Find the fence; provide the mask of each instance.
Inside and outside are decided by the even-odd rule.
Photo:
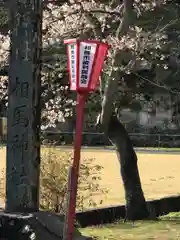
[[[130,136],[132,141],[134,145],[134,146],[139,147],[156,147],[161,148],[159,147],[170,148],[176,148],[180,147],[180,135],[176,134],[153,134],[129,133],[129,137]]]
[[[156,147],[161,148],[159,147],[170,148],[176,148],[180,147],[180,135],[176,134],[158,134],[138,133],[129,133],[129,135],[135,147]],[[51,142],[53,141],[58,145],[71,145],[73,142],[74,136],[74,132],[61,132],[43,131],[42,134],[42,142],[43,140],[45,144],[46,142],[47,141]],[[91,132],[83,132],[83,141],[82,141],[84,146],[108,146],[112,145],[110,141],[107,137],[105,137],[103,133]]]
[[[180,147],[180,134],[163,134],[157,133],[159,134],[139,133],[129,133],[129,135],[135,147],[157,147],[176,148]],[[49,142],[53,142],[57,144],[58,145],[70,145],[73,143],[74,137],[74,132],[58,131],[42,131],[41,136],[42,141],[45,143]],[[88,146],[108,146],[112,145],[108,138],[104,136],[104,134],[103,133],[95,132],[83,132],[83,145]],[[6,143],[7,123],[7,122],[6,118],[0,118],[1,122],[0,127],[0,139],[2,143]]]

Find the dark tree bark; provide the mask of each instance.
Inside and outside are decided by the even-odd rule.
[[[126,205],[126,220],[137,220],[147,218],[149,214],[148,213],[143,191],[141,185],[137,162],[137,157],[132,145],[132,143],[129,137],[127,132],[116,116],[111,116],[110,121],[108,129],[107,134],[109,138],[117,148],[117,153],[120,164],[121,170],[121,174],[124,186],[125,191]]]

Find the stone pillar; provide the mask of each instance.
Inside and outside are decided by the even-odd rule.
[[[41,44],[42,0],[9,0],[11,33],[9,69],[9,78],[8,101],[7,142],[6,183],[6,210],[13,212],[19,211],[24,212],[30,212],[38,210],[39,206],[39,185],[40,163],[40,138],[39,134],[40,128],[40,105],[41,83],[40,77],[41,65],[40,57],[41,55]]]

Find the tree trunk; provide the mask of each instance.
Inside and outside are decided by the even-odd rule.
[[[148,212],[145,200],[143,191],[141,185],[137,162],[137,157],[132,145],[131,141],[125,129],[118,119],[114,116],[110,117],[110,122],[107,133],[110,139],[117,148],[117,153],[121,168],[121,174],[124,186],[125,191],[126,205],[126,220],[134,220],[143,219],[148,217]]]
[[[11,29],[10,64],[9,69],[8,103],[8,119],[7,142],[6,182],[6,210],[10,212],[27,212],[39,210],[39,186],[40,164],[40,140],[39,136],[40,126],[40,106],[41,84],[40,74],[41,66],[40,58],[41,54],[41,27],[42,11],[41,0],[26,0],[22,1],[18,0],[9,0],[10,7]]]

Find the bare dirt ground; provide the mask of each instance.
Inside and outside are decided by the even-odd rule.
[[[139,168],[142,184],[146,199],[158,199],[162,197],[180,194],[179,184],[179,180],[180,158],[178,155],[162,154],[157,154],[138,153],[138,162]],[[95,151],[86,149],[82,153],[82,158],[96,158],[96,163],[104,167],[102,171],[102,179],[99,183],[101,187],[109,190],[109,193],[104,197],[98,193],[93,196],[94,199],[100,201],[103,197],[103,204],[100,206],[102,207],[114,205],[124,204],[124,192],[122,182],[120,175],[120,168],[118,160],[115,151]],[[5,147],[0,150],[0,174],[5,165]],[[2,207],[4,201],[0,200],[0,207]]]
[[[156,154],[138,153],[138,164],[143,188],[146,199],[158,199],[162,197],[180,194],[179,181],[180,157],[177,155]],[[98,164],[104,167],[102,175],[102,179],[100,183],[101,186],[109,189],[109,194],[107,195],[103,205],[107,206],[112,205],[120,204],[124,203],[124,192],[122,182],[120,175],[120,168],[118,160],[115,152],[113,151],[105,152],[101,151],[97,152],[87,151],[82,153],[82,157],[95,157]],[[103,197],[101,196],[95,196],[98,197]]]

